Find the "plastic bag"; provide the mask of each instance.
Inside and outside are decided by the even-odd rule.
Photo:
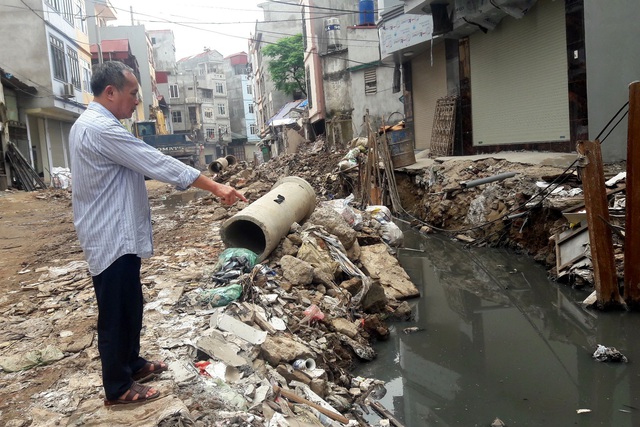
[[[398,247],[402,245],[403,241],[403,233],[398,226],[394,222],[381,222],[381,236],[384,241],[391,246]]]
[[[242,248],[227,248],[219,255],[218,260],[214,267],[214,270],[217,271],[221,270],[228,262],[234,258],[241,263],[247,265],[250,270],[256,263],[258,255],[252,251],[248,249]]]
[[[365,210],[371,214],[371,217],[382,223],[383,222],[389,222],[392,220],[392,216],[391,212],[387,206],[381,205],[371,205],[367,206]]]
[[[198,296],[198,300],[213,307],[224,306],[237,299],[241,296],[243,290],[242,285],[236,283],[228,286],[210,289],[204,291]]]
[[[343,199],[336,199],[329,201],[323,202],[323,205],[328,206],[332,208],[342,216],[349,226],[356,230],[360,229],[362,226],[362,215],[349,205],[354,200],[355,196],[351,193],[347,198]]]

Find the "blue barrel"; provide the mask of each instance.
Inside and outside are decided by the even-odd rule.
[[[374,4],[374,0],[359,0],[359,25],[374,25],[375,23]]]

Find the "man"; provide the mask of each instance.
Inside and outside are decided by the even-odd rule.
[[[210,191],[227,205],[246,199],[235,189],[215,182],[174,158],[167,156],[136,138],[123,127],[119,120],[131,117],[138,104],[138,82],[131,68],[119,62],[107,62],[94,68],[91,85],[95,98],[72,127],[70,138],[71,165],[73,170],[74,186],[72,196],[75,227],[92,275],[99,313],[98,320],[98,346],[102,367],[103,384],[105,391],[105,405],[142,402],[159,397],[159,390],[139,384],[168,368],[164,362],[149,362],[139,355],[142,323],[143,298],[140,277],[141,259],[152,256],[152,232],[149,206],[144,176],[175,185],[180,190],[191,186]]]

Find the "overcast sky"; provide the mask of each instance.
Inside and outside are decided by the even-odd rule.
[[[262,10],[256,6],[267,0],[160,0],[109,0],[116,10],[118,18],[115,22],[111,21],[108,25],[131,25],[130,6],[133,6],[133,18],[135,24],[144,24],[147,30],[171,29],[174,33],[177,59],[202,52],[205,47],[216,50],[225,56],[234,53],[243,51],[248,52],[248,40],[250,35],[254,30],[256,20],[263,20]]]

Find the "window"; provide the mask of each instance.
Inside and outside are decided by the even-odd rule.
[[[203,76],[206,75],[206,64],[202,63],[200,64],[198,64],[198,74],[199,76]]]
[[[248,111],[250,114],[254,114],[254,105],[253,103],[249,103],[248,106]]]
[[[179,96],[178,85],[176,84],[172,84],[169,86],[170,94],[170,98],[178,98]]]
[[[91,77],[91,67],[90,63],[84,60],[81,60],[82,70],[82,82],[84,89],[87,93],[92,93],[92,90],[90,85]]]
[[[247,94],[252,95],[253,91],[252,89],[252,85],[247,85],[246,88]]]
[[[75,88],[81,90],[81,81],[79,63],[78,59],[78,55],[76,51],[67,46],[67,54],[69,61],[69,66],[71,74],[71,82]]]
[[[253,135],[257,135],[258,133],[258,129],[257,124],[253,123],[251,124],[250,125],[250,134]]]
[[[182,123],[182,116],[181,111],[172,111],[172,122],[175,123]]]
[[[223,116],[226,115],[226,108],[225,104],[218,104],[217,106],[218,114]]]
[[[51,7],[57,11],[60,11],[60,0],[46,0],[46,3],[51,6]]]
[[[216,137],[216,133],[215,128],[206,128],[206,130],[207,138],[211,139],[215,139]]]
[[[50,35],[50,43],[52,59],[54,78],[63,82],[67,82],[67,74],[65,60],[64,46],[63,42],[59,39],[55,37]]]
[[[154,37],[152,37],[151,40],[152,45],[155,45],[156,43],[156,38]]]
[[[205,118],[212,119],[214,117],[214,113],[213,109],[208,108],[204,110],[204,114]]]
[[[213,91],[212,89],[208,89],[200,88],[200,92],[203,99],[213,99]]]
[[[73,10],[72,0],[61,0],[62,6],[62,10],[60,11],[64,19],[68,22],[73,25],[74,21]]]
[[[217,82],[216,85],[216,93],[220,94],[224,94],[224,85],[221,83]]]
[[[370,94],[376,94],[377,92],[376,68],[372,68],[364,71],[365,94],[369,95]]]
[[[85,14],[85,6],[83,0],[75,0],[75,8],[74,15],[75,27],[81,30],[85,34],[87,34],[87,27]]]

